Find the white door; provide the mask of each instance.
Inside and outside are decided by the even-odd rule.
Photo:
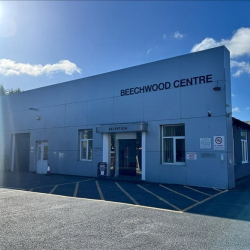
[[[47,173],[48,161],[48,142],[39,142],[38,144],[37,161],[37,173],[41,174],[45,174]]]

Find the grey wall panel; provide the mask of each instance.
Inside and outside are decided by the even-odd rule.
[[[8,112],[10,113],[4,113],[3,112],[1,121],[0,126],[2,126],[4,132],[5,131],[10,131],[14,130],[13,117],[12,112]]]
[[[2,106],[3,104],[3,109],[8,112],[11,111],[13,112],[14,111],[26,110],[30,108],[30,95],[27,90],[27,92],[23,92],[16,94],[12,94],[1,98],[3,98]]]
[[[206,117],[202,118],[199,118],[183,120],[184,122],[185,120],[185,132],[186,141],[185,143],[187,152],[188,151],[214,151],[213,146],[213,137],[216,136],[224,136],[224,139],[227,140],[226,127],[225,119],[222,117]],[[211,149],[205,149],[205,150],[200,148],[200,138],[211,138]],[[225,151],[227,147],[226,140],[225,142]]]
[[[63,150],[67,150],[67,138],[65,134],[65,128],[55,128],[51,129],[47,129],[46,132],[45,138],[48,138],[49,146],[49,150],[56,150],[54,151]]]
[[[65,121],[65,105],[60,105],[58,106],[53,106],[46,108],[46,118],[45,116],[46,122],[46,128],[63,127],[64,127]],[[40,118],[43,119],[43,117]]]
[[[34,172],[38,171],[37,170],[37,158],[36,151],[34,150],[32,151],[30,151],[30,160],[29,171]]]
[[[180,100],[181,110],[181,118],[205,117],[209,116],[208,115],[208,111],[210,111],[212,116],[217,116],[226,115],[225,99],[224,94],[225,96],[225,90],[223,89],[220,91],[214,91],[211,83],[206,83],[208,84],[190,86],[181,88],[181,96]]]
[[[23,110],[21,111],[9,113],[11,117],[9,121],[12,123],[12,129],[18,131],[22,130],[29,129],[29,125],[32,118],[33,117],[30,117],[28,110]]]
[[[153,182],[160,182],[160,166],[158,162],[159,162],[159,158],[160,156],[159,152],[156,152],[146,151],[146,181]]]
[[[164,164],[160,165],[160,181],[161,183],[165,183],[180,184],[186,184],[186,166],[182,165],[171,165]]]
[[[46,108],[39,108],[39,110],[28,110],[26,114],[27,114],[27,119],[25,121],[27,125],[26,126],[30,129],[41,129],[46,127]]]
[[[106,99],[102,99],[91,101],[88,102],[88,124],[91,125],[95,125],[100,124],[100,120],[102,123],[103,124],[112,124],[114,121],[114,109],[113,102],[114,102],[113,98],[108,98]]]
[[[113,97],[113,73],[111,72],[112,73],[107,73],[91,77],[87,78],[91,81],[90,82],[88,85],[88,99],[89,101],[94,100],[104,99]]]
[[[146,140],[146,151],[157,152],[159,152],[161,147],[161,137],[160,124],[157,120],[156,122],[149,122],[148,125],[148,130]],[[157,159],[156,163],[159,163],[160,161],[160,159]]]
[[[95,128],[93,128],[93,139],[94,139],[93,143],[94,151],[95,149],[98,150],[102,150],[103,144],[103,135],[99,133],[97,133],[95,132]]]
[[[66,101],[67,103],[71,103],[87,101],[88,99],[88,88],[90,83],[91,85],[89,78],[83,78],[85,79],[80,79],[73,81],[67,82],[66,89]]]
[[[223,189],[228,189],[228,180],[227,169],[225,168],[217,168],[216,172],[215,172],[211,170],[208,174],[207,170],[205,173],[202,171],[198,171],[197,167],[193,166],[195,167],[189,167],[189,171],[188,171],[186,176],[187,180],[187,185],[190,185],[206,187],[215,187]],[[208,166],[211,167],[211,166],[212,165]]]
[[[88,125],[88,102],[82,102],[78,103],[75,103],[67,104],[66,107],[65,122],[65,126],[75,126],[84,125]]]
[[[175,58],[171,58],[167,60],[163,60],[156,62],[146,64],[114,72],[114,96],[120,96],[121,89],[140,87],[147,85],[163,83],[170,81],[171,82],[180,77],[180,56]]]
[[[46,141],[50,138],[48,138],[48,134],[46,129],[35,129],[37,130],[32,130],[31,133],[31,146],[35,146],[35,143],[38,141]]]
[[[33,108],[47,107],[50,106],[61,105],[65,103],[65,88],[67,83],[62,83],[60,84],[52,85],[48,87],[45,87],[25,92],[29,95],[30,101],[30,107]]]
[[[180,90],[178,89],[172,89],[174,88],[155,92],[145,93],[144,96],[144,121],[152,120],[175,119],[180,119],[181,110],[180,101]]]
[[[181,61],[181,78],[200,76],[210,74],[212,74],[214,80],[223,80],[224,78],[224,50],[221,46],[220,48],[211,49],[203,51],[203,53],[198,53],[200,52],[193,53],[183,56],[180,57]]]
[[[82,175],[85,176],[93,176],[93,162],[91,161],[77,161],[76,168],[76,174]]]
[[[66,145],[67,150],[71,151],[72,150],[76,150],[74,151],[78,150],[78,129],[75,127],[66,127],[64,131],[65,131],[66,142],[67,146]]]
[[[143,121],[143,95],[141,95],[135,96],[134,95],[130,96],[114,97],[114,123],[139,122]]]

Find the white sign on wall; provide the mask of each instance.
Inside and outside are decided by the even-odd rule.
[[[197,160],[197,153],[195,152],[187,152],[186,155],[186,159],[189,160]]]
[[[223,150],[225,149],[225,145],[224,136],[214,136],[214,150]]]
[[[207,148],[211,148],[211,138],[200,138],[200,148],[202,149]]]

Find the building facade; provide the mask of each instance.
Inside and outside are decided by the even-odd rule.
[[[48,162],[52,173],[98,177],[99,172],[98,163],[107,162],[107,168],[104,173],[110,176],[133,176],[151,182],[181,184],[194,186],[213,187],[224,189],[233,188],[235,184],[234,156],[231,97],[230,56],[228,50],[224,47],[216,48],[137,66],[103,74],[10,95],[1,98],[2,134],[2,151],[8,159],[8,168],[15,171],[33,171],[39,173],[46,173]]]

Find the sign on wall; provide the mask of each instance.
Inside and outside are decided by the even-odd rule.
[[[224,136],[214,136],[214,150],[224,150],[225,148]]]
[[[197,160],[197,153],[195,152],[187,152],[186,155],[186,159],[189,160]]]
[[[211,147],[211,138],[200,138],[200,148],[203,149],[207,148],[210,149]]]

